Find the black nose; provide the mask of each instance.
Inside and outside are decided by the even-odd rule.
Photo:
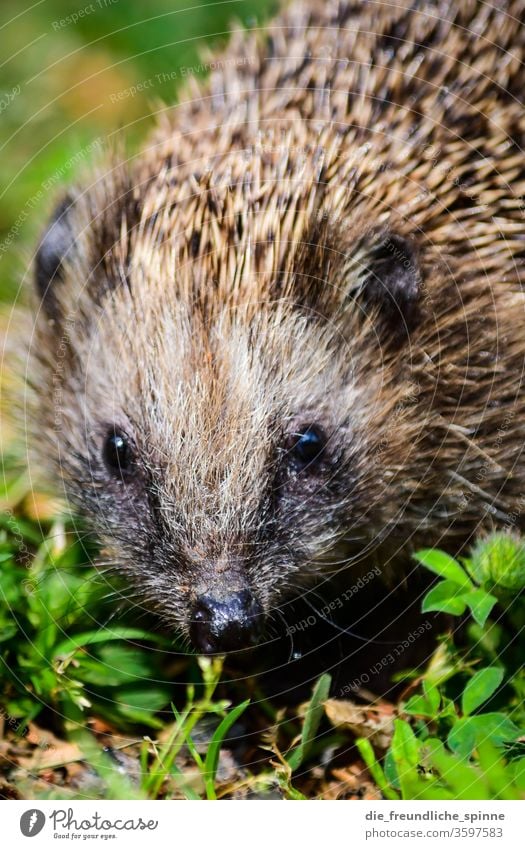
[[[197,651],[204,654],[227,652],[250,647],[256,643],[260,632],[262,621],[262,609],[249,591],[245,590],[219,600],[209,595],[198,597],[192,612],[190,628],[190,637]]]

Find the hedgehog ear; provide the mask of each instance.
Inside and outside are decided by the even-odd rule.
[[[358,287],[351,294],[364,308],[365,313],[372,312],[378,313],[383,324],[397,335],[405,335],[413,329],[418,322],[422,279],[418,251],[413,240],[392,230],[367,235],[364,246],[364,260],[361,252],[359,277],[360,281]]]
[[[58,301],[56,293],[56,286],[63,280],[63,260],[71,259],[72,249],[74,245],[74,233],[71,223],[71,210],[73,203],[73,199],[67,195],[56,208],[38,246],[35,261],[35,286],[44,308],[50,318],[57,318],[58,310]]]

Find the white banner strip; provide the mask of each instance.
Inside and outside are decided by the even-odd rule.
[[[113,845],[122,849],[129,847],[180,847],[184,849],[265,849],[276,846],[292,849],[325,849],[330,846],[350,849],[399,847],[419,849],[444,846],[483,849],[513,849],[525,846],[525,802],[388,802],[332,801],[320,802],[244,801],[204,802],[206,809],[191,801],[83,801],[65,801],[5,802],[2,808],[2,829],[0,845],[6,849],[29,846],[38,849],[63,845]]]

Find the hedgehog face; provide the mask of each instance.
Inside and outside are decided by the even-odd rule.
[[[385,382],[393,379],[390,366],[379,363],[372,377],[359,351],[369,349],[378,332],[374,322],[362,322],[351,293],[365,288],[375,316],[380,292],[385,290],[387,311],[411,305],[415,280],[403,264],[385,260],[384,234],[355,244],[350,254],[331,252],[329,286],[318,286],[324,273],[298,246],[295,272],[284,294],[253,284],[211,298],[198,262],[183,268],[166,248],[144,251],[145,241],[115,243],[100,262],[92,248],[102,240],[100,232],[73,238],[72,233],[90,233],[77,211],[61,206],[44,239],[37,259],[37,283],[49,321],[41,326],[45,373],[54,401],[52,433],[54,457],[68,496],[88,518],[105,545],[105,552],[128,581],[135,602],[155,610],[168,624],[180,628],[202,653],[247,647],[259,638],[268,619],[283,617],[282,600],[309,584],[326,568],[337,571],[347,564],[346,542],[359,536],[366,498],[374,511],[373,479],[380,481],[382,430],[404,387],[399,383],[386,402],[381,394]],[[304,244],[315,247],[319,233],[304,238]],[[399,448],[391,434],[388,441],[398,458]],[[335,279],[334,255],[342,258]]]
[[[337,358],[321,344],[313,356],[304,318],[269,308],[257,317],[267,327],[264,336],[243,315],[222,314],[209,325],[183,309],[148,312],[140,303],[141,329],[134,299],[122,291],[106,306],[84,362],[81,380],[85,390],[85,419],[66,454],[83,458],[67,476],[76,501],[89,516],[115,562],[167,621],[180,626],[200,652],[223,651],[249,646],[262,635],[267,617],[279,617],[281,600],[289,589],[304,582],[341,532],[340,512],[351,484],[347,473],[348,411],[355,396]],[[327,403],[326,387],[339,385],[339,408]],[[70,393],[78,392],[78,374]],[[111,362],[111,373],[100,365]]]
[[[246,648],[262,636],[269,618],[280,619],[282,598],[304,586],[343,531],[341,515],[351,489],[351,454],[359,447],[357,396],[347,367],[333,349],[332,333],[318,331],[313,351],[309,321],[299,312],[270,304],[248,319],[244,307],[214,315],[208,322],[186,304],[173,305],[121,288],[108,297],[88,332],[70,333],[68,366],[61,384],[60,402],[55,410],[55,454],[68,496],[92,524],[110,557],[127,581],[135,601],[158,612],[164,621],[181,629],[201,652]],[[328,387],[336,393],[336,406]]]

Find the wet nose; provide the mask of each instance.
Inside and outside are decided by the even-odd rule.
[[[205,595],[198,598],[193,608],[190,627],[190,637],[197,651],[204,654],[227,652],[250,647],[256,643],[260,632],[262,620],[262,609],[249,591],[244,590],[225,598],[217,599],[210,595]]]

